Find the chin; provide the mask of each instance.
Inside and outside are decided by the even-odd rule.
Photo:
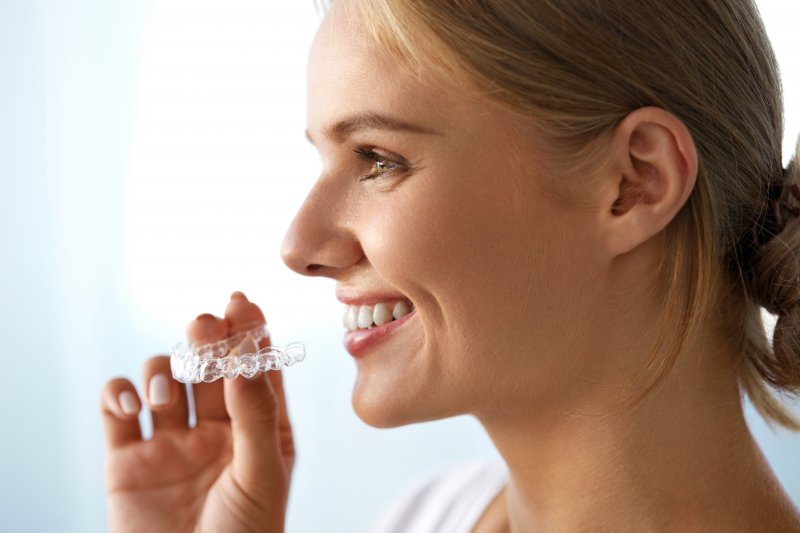
[[[371,391],[356,382],[352,395],[352,406],[357,416],[367,425],[377,428],[393,428],[418,422],[414,407],[406,401],[402,401],[398,396],[386,391]]]
[[[443,412],[431,403],[429,394],[414,393],[407,389],[403,395],[386,387],[371,387],[361,381],[357,380],[352,393],[352,406],[357,416],[365,423],[370,426],[383,429],[442,419],[463,414],[459,412]],[[423,403],[417,400],[422,397],[427,398]]]

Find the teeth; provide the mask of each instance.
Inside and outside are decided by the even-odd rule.
[[[392,315],[395,319],[398,319],[405,315],[410,313],[412,309],[405,301],[401,301],[396,303],[393,310]]]
[[[359,328],[366,328],[372,325],[373,321],[373,315],[372,310],[369,306],[363,305],[359,308],[357,324]]]
[[[393,306],[388,303],[379,303],[373,306],[365,305],[346,305],[343,313],[342,320],[343,326],[350,331],[369,328],[374,325],[381,326],[393,320],[399,319],[413,311],[414,307],[407,302],[403,301],[397,301]]]
[[[351,315],[352,306],[345,305],[342,319],[342,324],[344,328],[349,330],[352,329],[350,325],[351,323],[350,315]]]
[[[351,331],[357,329],[357,322],[359,310],[359,306],[346,306],[347,312],[347,322],[345,325],[346,328]]]
[[[383,325],[393,320],[393,315],[391,310],[388,304],[384,303],[380,303],[375,305],[372,318],[375,324],[379,326]]]

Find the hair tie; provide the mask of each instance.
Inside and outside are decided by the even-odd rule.
[[[789,186],[789,194],[784,198],[783,190],[788,173],[788,169],[782,169],[782,179],[771,182],[768,189],[768,207],[766,215],[762,222],[752,227],[753,247],[758,248],[785,229],[787,223],[790,218],[800,216],[800,205],[793,205],[792,199],[800,203],[800,184],[796,183]]]

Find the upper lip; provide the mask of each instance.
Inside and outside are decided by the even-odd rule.
[[[336,294],[336,298],[341,302],[348,305],[372,305],[383,302],[394,300],[412,301],[404,294],[376,291],[372,292],[367,291],[343,290],[337,289]]]

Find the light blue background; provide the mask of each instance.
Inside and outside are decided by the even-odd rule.
[[[221,312],[231,290],[243,290],[265,310],[276,344],[303,339],[310,353],[306,361],[284,374],[299,453],[289,507],[288,532],[359,531],[404,484],[434,465],[495,452],[475,421],[464,417],[382,431],[367,426],[355,417],[349,402],[355,367],[341,344],[341,305],[335,300],[333,280],[303,278],[288,270],[279,259],[279,245],[289,222],[318,173],[318,157],[305,140],[305,61],[318,19],[311,1],[228,1],[0,0],[0,284],[3,385],[0,389],[0,528],[4,531],[103,531],[106,519],[102,474],[103,454],[98,398],[103,382],[116,375],[138,376],[144,358],[164,351],[181,336],[186,322],[200,311]],[[796,1],[759,1],[784,73],[787,121],[786,160],[800,131],[800,40],[795,27],[800,16]],[[800,437],[771,432],[748,408],[749,422],[771,464],[795,501],[800,501]]]

